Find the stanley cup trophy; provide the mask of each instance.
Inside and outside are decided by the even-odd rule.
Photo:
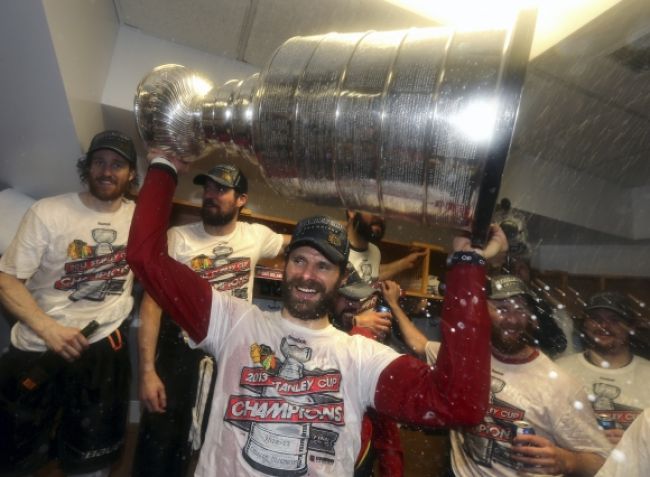
[[[470,231],[477,245],[486,239],[514,129],[534,29],[535,11],[522,11],[511,30],[459,31],[444,28],[414,29],[401,31],[336,34],[291,38],[280,47],[260,74],[240,81],[231,81],[205,94],[196,85],[204,81],[198,74],[176,64],[157,67],[140,82],[135,100],[136,123],[146,145],[172,150],[189,162],[224,142],[255,161],[269,186],[285,197],[415,221],[428,226],[443,226]]]

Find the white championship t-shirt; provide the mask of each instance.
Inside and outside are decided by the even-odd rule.
[[[611,447],[590,410],[586,395],[580,385],[560,369],[544,354],[540,353],[529,362],[513,364],[504,363],[493,357],[491,361],[492,373],[490,400],[487,412],[482,423],[464,431],[451,431],[452,455],[452,469],[457,477],[481,476],[498,477],[511,477],[528,474],[520,464],[512,459],[512,440],[516,434],[515,421],[527,421],[534,429],[536,434],[548,439],[557,446],[574,451],[594,452],[606,458]],[[439,343],[429,342],[426,347],[427,361],[433,364],[439,348]]]
[[[260,258],[274,258],[280,253],[283,242],[283,236],[274,232],[264,225],[237,222],[235,230],[230,234],[222,236],[214,236],[206,233],[202,221],[172,228],[168,232],[168,247],[170,256],[191,268],[212,285],[215,290],[227,292],[239,298],[252,301],[252,286],[256,264]]]
[[[91,342],[98,341],[111,333],[128,317],[133,305],[132,288],[133,276],[126,261],[126,247],[134,206],[132,201],[124,200],[115,213],[99,213],[88,208],[82,203],[78,193],[69,193],[36,201],[24,216],[14,239],[0,260],[0,270],[26,280],[26,286],[39,306],[47,314],[63,325],[82,328],[91,320],[96,320],[101,326],[90,338]],[[13,327],[11,333],[12,344],[21,350],[34,351],[46,351],[45,343],[25,324],[18,322]]]
[[[622,368],[610,369],[596,366],[589,362],[582,353],[580,353],[557,360],[557,364],[582,383],[591,403],[595,414],[608,416],[614,419],[623,429],[627,429],[637,416],[642,413],[644,409],[650,407],[650,361],[638,356],[634,356],[631,362]]]
[[[351,336],[330,326],[320,330],[312,330],[284,319],[279,312],[264,312],[242,300],[214,292],[208,336],[198,346],[216,357],[219,368],[208,428],[195,475],[209,477],[216,475],[238,476],[277,475],[341,476],[352,475],[360,444],[361,421],[367,407],[373,406],[375,389],[379,376],[386,366],[400,355],[391,349],[361,336]]]

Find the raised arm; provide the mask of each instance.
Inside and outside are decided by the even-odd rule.
[[[139,194],[130,232],[127,250],[127,260],[134,273],[154,300],[186,331],[193,340],[199,342],[206,336],[208,330],[212,296],[212,291],[208,282],[202,279],[189,268],[169,256],[167,248],[167,231],[177,179],[175,164],[165,160],[156,159],[151,165]]]
[[[390,306],[392,314],[399,327],[405,342],[410,349],[421,358],[424,358],[426,344],[428,340],[426,336],[420,332],[407,316],[399,305],[400,287],[396,282],[390,281],[386,281],[382,283],[382,293],[386,303]]]
[[[382,281],[393,278],[396,275],[406,270],[412,269],[421,258],[427,254],[426,250],[414,250],[400,259],[388,263],[380,264],[378,280]]]
[[[447,273],[447,287],[441,320],[442,343],[436,364],[433,368],[415,358],[407,356],[399,357],[386,367],[380,376],[375,393],[375,408],[380,412],[403,422],[435,427],[459,425],[473,425],[479,423],[487,409],[490,380],[490,322],[487,310],[485,292],[486,269],[474,253],[466,253]],[[507,241],[502,231],[497,227],[493,229],[492,238],[483,252],[477,251],[488,258],[507,250]],[[454,251],[470,251],[471,247],[468,239],[459,239],[454,241]]]

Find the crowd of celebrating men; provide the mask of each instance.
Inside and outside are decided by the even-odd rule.
[[[66,475],[108,477],[125,444],[131,366],[127,344],[135,281],[146,290],[138,306],[138,387],[143,410],[131,476],[219,475],[334,476],[404,476],[405,451],[400,441],[400,423],[427,429],[449,429],[451,448],[447,476],[573,475],[644,475],[648,470],[648,413],[650,406],[650,361],[635,354],[631,342],[640,320],[624,294],[608,290],[588,297],[582,318],[571,321],[583,340],[583,350],[554,360],[567,345],[566,323],[560,323],[528,281],[507,269],[508,239],[502,228],[494,224],[485,247],[477,249],[466,236],[453,239],[445,273],[445,293],[436,340],[426,336],[404,310],[398,274],[417,265],[426,252],[418,249],[393,262],[382,261],[380,241],[386,228],[382,217],[348,209],[345,224],[324,215],[300,219],[290,236],[239,219],[250,193],[246,176],[235,165],[220,163],[193,178],[202,191],[201,221],[169,228],[178,175],[188,172],[188,165],[169,151],[150,150],[148,170],[135,202],[127,198],[137,182],[137,157],[132,139],[118,131],[103,131],[95,136],[76,168],[87,189],[37,201],[26,214],[12,243],[0,258],[0,302],[12,320],[11,343],[0,358],[0,475],[30,475],[55,458]],[[281,310],[262,310],[253,303],[254,271],[259,259],[283,257]],[[385,343],[398,334],[408,352],[403,354]]]

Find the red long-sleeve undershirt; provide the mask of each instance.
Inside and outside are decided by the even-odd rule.
[[[413,357],[401,356],[389,364],[380,376],[375,393],[375,409],[397,421],[423,426],[440,427],[475,425],[482,419],[487,406],[490,380],[490,326],[485,299],[485,270],[479,265],[458,264],[447,273],[447,288],[441,323],[442,345],[434,368]],[[154,164],[150,168],[139,195],[127,247],[127,259],[136,276],[156,302],[197,342],[202,341],[208,330],[212,297],[212,290],[209,284],[184,265],[169,257],[167,249],[167,232],[176,182],[176,174],[172,168],[163,164]]]

